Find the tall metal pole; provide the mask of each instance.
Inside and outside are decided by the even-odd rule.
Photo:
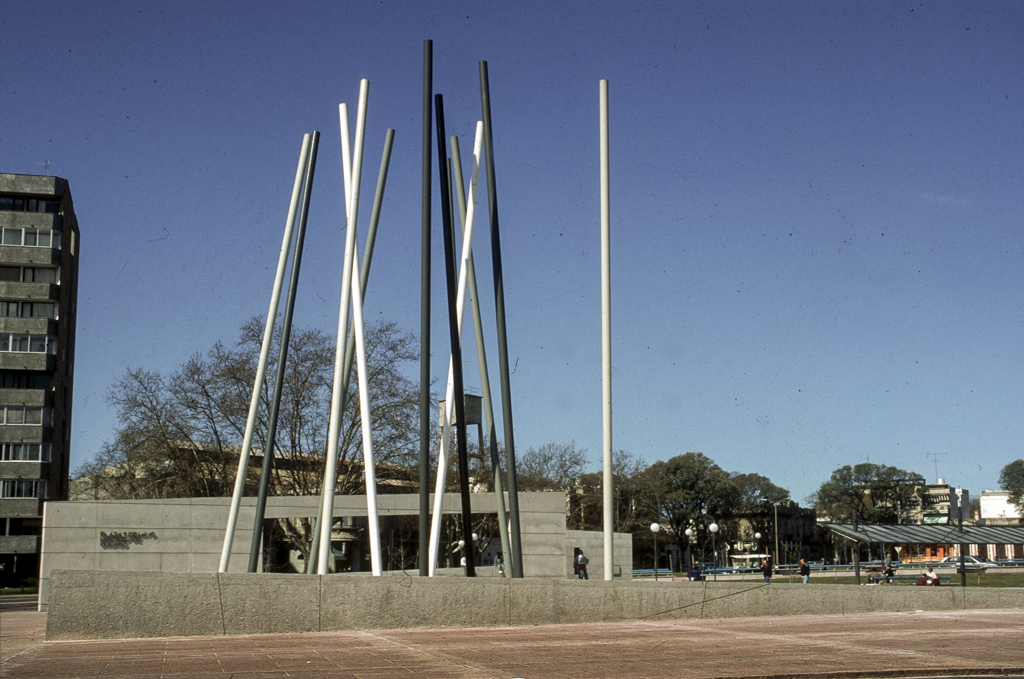
[[[497,326],[497,335],[503,411],[503,424],[505,439],[506,460],[508,472],[509,507],[513,556],[512,567],[512,578],[524,578],[518,496],[518,486],[516,470],[513,421],[512,414],[510,379],[502,264],[497,200],[492,126],[487,63],[482,60],[479,64],[481,88],[481,99],[486,163],[493,275]]]
[[[259,407],[260,393],[264,382],[283,283],[285,271],[302,190],[302,183],[306,168],[309,151],[312,141],[311,135],[306,134],[304,138],[294,183],[292,196],[284,232],[277,270],[267,317],[261,349],[240,457],[219,566],[219,572],[227,572],[247,470]]]
[[[419,518],[419,544],[418,563],[420,576],[428,576],[429,536],[429,494],[430,448],[432,440],[430,433],[430,349],[431,251],[431,203],[432,191],[431,180],[432,65],[432,40],[425,40],[423,74],[421,192],[421,319],[420,342],[420,397]]]
[[[447,294],[454,391],[454,405],[456,418],[460,493],[462,501],[463,539],[465,545],[472,545],[472,524],[468,477],[467,427],[464,403],[464,390],[462,370],[461,340],[459,331],[456,284],[456,267],[454,253],[454,237],[448,175],[445,166],[446,162],[443,97],[438,93],[435,97],[437,137],[442,206],[442,216],[445,248]],[[466,558],[466,577],[476,577],[475,567],[472,559]]]
[[[297,228],[281,335],[274,387],[268,418],[268,428],[260,481],[256,504],[248,567],[248,572],[253,574],[257,571],[270,475],[273,467],[276,434],[291,331],[307,221],[320,132],[314,131],[303,186],[303,194]]]
[[[603,523],[605,580],[611,580],[613,576],[614,557],[613,550],[613,485],[612,462],[612,376],[611,353],[611,283],[610,260],[610,182],[608,81],[601,79],[599,86],[600,110],[600,160],[601,226],[602,374],[603,445]]]

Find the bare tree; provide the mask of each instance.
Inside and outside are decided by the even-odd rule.
[[[262,339],[264,321],[256,317],[242,326],[239,340],[231,347],[218,342],[204,355],[193,355],[167,376],[134,367],[115,380],[107,394],[108,403],[115,408],[119,424],[112,439],[92,459],[76,470],[76,497],[145,498],[226,496],[232,493]],[[317,329],[296,328],[292,331],[282,394],[269,492],[273,495],[309,495],[321,492],[334,366],[334,339]],[[418,388],[401,372],[405,364],[419,357],[413,336],[399,332],[392,323],[368,327],[365,333],[375,459],[380,493],[415,492],[417,475],[412,472],[418,452]],[[340,435],[337,494],[365,492],[357,382],[353,374]],[[260,474],[258,463],[268,446],[267,425],[278,352],[275,345],[260,399],[253,442],[255,458],[247,472],[246,493],[253,494]],[[280,529],[305,552],[310,529],[305,519],[283,522]]]

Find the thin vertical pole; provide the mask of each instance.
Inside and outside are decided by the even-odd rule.
[[[614,567],[613,536],[612,415],[611,317],[610,219],[610,183],[608,81],[602,79],[599,86],[600,98],[600,162],[601,220],[602,354],[603,458],[603,514],[604,580],[612,580]]]
[[[272,472],[276,437],[290,337],[307,221],[320,132],[314,131],[304,179],[302,200],[292,256],[292,262],[273,391],[268,418],[267,445],[265,450],[254,516],[254,522],[248,566],[248,572],[255,573],[258,565],[269,479]]]
[[[493,478],[500,540],[507,568],[511,568],[513,558],[510,546],[501,467],[498,453],[493,404],[489,379],[478,290],[472,249],[465,257],[470,298],[473,317],[484,411],[487,422],[491,466]],[[457,137],[453,136],[451,140],[453,173],[462,221],[466,229],[468,211],[466,195],[463,179],[459,146]],[[474,148],[474,173],[471,177],[470,201],[475,205],[477,194],[476,186],[482,154],[479,149],[482,133],[482,122],[478,122],[477,138]],[[480,436],[480,454],[483,459],[484,441],[481,427]]]
[[[431,149],[432,95],[432,40],[424,40],[422,124],[421,201],[421,319],[420,342],[420,394],[419,521],[419,550],[418,557],[419,575],[428,576],[429,540],[429,486],[431,431],[430,424],[430,311],[431,289],[430,279],[431,269],[431,167],[432,153]]]
[[[509,506],[513,555],[512,566],[512,577],[521,579],[524,575],[521,540],[513,422],[512,413],[509,362],[503,284],[503,276],[497,201],[491,111],[487,65],[486,61],[480,61],[479,68],[487,178],[490,229],[498,346],[506,456],[508,471]]]
[[[311,144],[311,135],[306,134],[304,138],[293,187],[293,191],[282,242],[277,271],[271,297],[261,349],[240,457],[219,566],[219,572],[227,572],[238,515],[258,413],[260,394],[265,377],[285,272],[289,252],[301,194],[303,177],[305,173]]]
[[[461,348],[457,307],[456,276],[453,246],[454,238],[448,172],[444,169],[446,164],[443,95],[437,94],[435,98],[437,138],[442,205],[442,215],[445,249],[447,294],[454,391],[454,403],[457,427],[458,463],[460,479],[460,493],[462,501],[463,539],[465,545],[472,545],[472,525],[468,478],[468,457]],[[466,558],[466,577],[475,577],[475,567],[472,559]]]

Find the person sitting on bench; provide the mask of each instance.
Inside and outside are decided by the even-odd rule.
[[[917,582],[918,585],[927,585],[938,586],[940,583],[939,576],[934,571],[930,565],[924,574],[919,579]]]

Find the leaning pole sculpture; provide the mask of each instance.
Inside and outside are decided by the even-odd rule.
[[[302,258],[305,234],[318,149],[319,133],[314,131],[304,180],[300,211],[292,255],[292,261],[273,389],[268,417],[266,442],[255,510],[247,572],[255,573],[258,567],[269,482],[274,464],[277,427],[284,384],[292,324]]]
[[[601,80],[599,86],[600,112],[600,183],[601,242],[602,360],[603,452],[603,520],[604,580],[612,580],[614,563],[613,544],[613,487],[612,464],[612,380],[611,357],[611,287],[610,264],[610,174],[609,149],[608,80]]]
[[[260,393],[264,383],[288,257],[297,214],[299,210],[304,178],[312,145],[312,135],[305,134],[297,169],[274,283],[266,323],[247,420],[232,499],[230,507],[218,572],[227,572],[248,466],[259,408]]]
[[[482,319],[473,255],[471,249],[465,257],[469,297],[473,314],[482,397],[486,421],[497,514],[501,547],[510,568],[513,560],[513,553],[510,546],[501,467],[497,444],[494,410],[486,357]],[[453,174],[463,227],[465,234],[468,212],[466,193],[463,181],[460,151],[457,137],[453,136],[451,142]],[[470,177],[473,184],[471,191],[474,203],[478,194],[477,187],[480,162],[478,150],[474,147],[474,170],[478,172]],[[480,120],[478,124],[478,137],[482,133]]]
[[[356,230],[369,82],[365,79],[361,81],[354,150],[350,161],[347,113],[347,108],[343,103],[340,108],[347,225],[334,378],[323,489],[322,511],[319,521],[320,540],[318,558],[318,573],[322,575],[329,572],[330,534],[333,522],[334,495],[341,427],[342,405],[341,389],[343,380],[344,350],[347,343],[348,305],[353,304],[353,328],[359,378],[360,406],[363,440],[363,449],[371,558],[372,575],[381,575],[380,545],[369,407],[368,384],[363,336],[362,297],[359,267],[356,257]]]
[[[448,465],[447,456],[451,433],[451,425],[456,410],[455,391],[456,356],[453,352],[450,358],[446,387],[445,408],[441,425],[441,441],[439,451],[429,549],[429,575],[433,576],[436,572],[444,492]],[[474,146],[474,160],[472,172],[469,201],[464,222],[463,236],[456,302],[457,330],[461,347],[461,338],[467,293],[469,274],[469,266],[472,255],[472,244],[482,141],[482,123],[477,124]],[[442,123],[439,110],[439,125]],[[455,164],[453,152],[453,168]],[[453,151],[455,147],[453,136]],[[453,170],[453,176],[458,170]]]
[[[449,174],[446,170],[445,135],[443,97],[439,93],[435,97],[435,105],[440,187],[446,268],[446,278],[453,391],[453,396],[457,434],[459,479],[462,510],[462,537],[464,546],[473,545],[472,536],[471,507],[468,478],[468,457],[461,346],[459,315],[457,309],[456,277],[454,257],[454,237],[450,199]],[[476,577],[474,559],[466,558],[466,577]]]
[[[511,404],[511,394],[502,262],[495,173],[494,151],[487,61],[480,61],[479,66],[482,116],[484,127],[484,138],[487,178],[489,217],[498,348],[508,480],[511,539],[513,553],[512,568],[512,578],[520,578],[524,576],[521,539],[513,423]]]

